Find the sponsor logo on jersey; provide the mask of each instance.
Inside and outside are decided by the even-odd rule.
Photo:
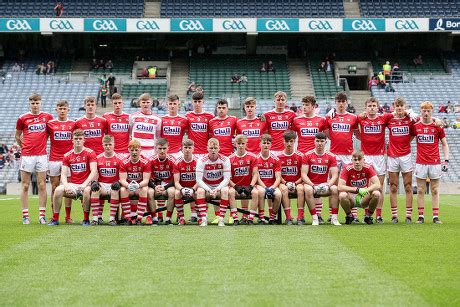
[[[195,181],[196,179],[196,173],[194,172],[189,172],[185,173],[180,173],[180,180],[183,181]]]
[[[137,172],[138,173],[129,173],[128,171],[127,175],[127,179],[130,181],[137,181],[141,179],[142,179],[142,174]]]
[[[129,129],[129,124],[125,123],[111,123],[110,127],[111,131],[116,132],[127,132]]]
[[[260,129],[246,129],[242,131],[242,134],[250,138],[259,137],[260,135]]]
[[[108,177],[112,177],[116,176],[117,172],[117,169],[115,168],[102,168],[98,171],[100,171],[101,176]]]
[[[366,187],[367,185],[367,180],[365,177],[364,179],[356,180],[352,180],[350,181],[351,185],[351,186],[356,187]]]
[[[248,176],[249,174],[249,166],[245,166],[243,167],[238,167],[234,169],[234,176]]]
[[[205,172],[204,177],[205,179],[212,180],[219,179],[223,178],[223,174],[222,170],[209,170]]]
[[[191,125],[190,126],[192,131],[199,132],[207,132],[207,124],[205,123],[191,123]]]
[[[281,171],[282,175],[296,175],[298,174],[298,170],[297,166],[285,166],[281,168]]]
[[[166,135],[180,135],[181,129],[180,127],[174,126],[164,126],[163,129],[163,133]]]
[[[274,130],[287,130],[289,126],[289,123],[286,121],[276,121],[271,123],[271,129]]]
[[[53,135],[55,140],[60,141],[72,140],[72,132],[68,131],[55,131]]]
[[[422,135],[417,135],[417,142],[420,143],[425,143],[430,144],[434,143],[434,135],[430,135],[420,134]]]
[[[85,172],[87,170],[87,166],[86,163],[73,163],[75,164],[70,164],[70,168],[72,172],[77,173]]]
[[[379,125],[373,125],[369,126],[364,126],[364,133],[371,134],[377,134],[381,133],[381,126]]]
[[[230,136],[231,134],[231,128],[229,127],[226,127],[222,128],[217,128],[212,131],[214,131],[214,135],[217,136]]]
[[[350,124],[340,123],[333,123],[332,126],[332,131],[339,132],[350,132]]]
[[[171,175],[170,171],[154,171],[154,178],[157,179],[166,179],[171,177]]]
[[[393,127],[392,126],[391,131],[394,136],[398,136],[409,135],[409,127],[407,126],[399,126],[397,127]]]
[[[46,129],[46,124],[42,123],[43,124],[33,124],[28,126],[29,133],[30,132],[44,132]]]
[[[138,132],[146,132],[150,133],[154,131],[154,126],[150,124],[142,123],[137,123],[134,127],[135,131]]]
[[[274,173],[273,169],[259,169],[259,174],[260,178],[272,178],[274,177]]]
[[[310,168],[312,173],[321,174],[326,174],[328,169],[329,168],[325,165],[311,165],[311,167]]]
[[[319,131],[319,129],[317,128],[301,128],[300,131],[301,136],[315,136]]]
[[[86,138],[95,138],[102,137],[102,130],[100,129],[88,129],[84,131],[84,133]]]

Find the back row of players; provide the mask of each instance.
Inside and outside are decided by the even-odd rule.
[[[309,199],[310,195],[337,195],[337,202],[333,196],[329,200],[333,223],[337,224],[338,197],[347,214],[346,223],[357,222],[356,206],[370,205],[364,221],[372,223],[371,216],[376,206],[377,222],[383,222],[381,215],[383,200],[382,185],[387,169],[385,156],[385,128],[389,127],[388,168],[390,183],[390,200],[393,222],[398,223],[396,199],[399,173],[402,172],[406,194],[406,222],[412,222],[412,167],[410,144],[412,137],[417,136],[417,156],[416,173],[418,189],[418,222],[424,222],[424,207],[423,198],[426,177],[431,179],[433,200],[433,221],[440,224],[438,216],[439,201],[438,190],[441,167],[438,144],[441,139],[444,156],[443,170],[447,170],[448,148],[443,129],[432,119],[433,106],[428,102],[422,103],[420,120],[405,110],[404,98],[397,98],[394,103],[395,113],[381,115],[377,113],[380,104],[373,97],[366,100],[366,112],[358,117],[346,112],[347,98],[345,93],[336,94],[336,111],[325,118],[314,114],[316,102],[314,97],[308,96],[302,99],[304,114],[298,117],[291,111],[286,109],[286,94],[278,91],[274,96],[275,109],[258,118],[256,111],[256,99],[248,98],[243,105],[247,116],[242,119],[227,115],[228,105],[225,100],[218,100],[216,105],[217,117],[203,110],[204,99],[201,93],[195,93],[192,98],[194,110],[183,116],[178,115],[180,101],[176,95],[168,97],[168,114],[160,118],[151,112],[152,99],[148,93],[139,97],[141,110],[131,115],[124,113],[122,96],[116,94],[112,97],[113,111],[100,117],[96,115],[96,99],[90,96],[85,99],[85,116],[75,121],[68,119],[68,102],[60,101],[56,108],[59,117],[53,120],[51,114],[40,111],[41,97],[37,93],[29,97],[30,112],[21,116],[17,123],[16,140],[22,148],[21,173],[23,190],[21,196],[24,224],[30,224],[27,195],[31,172],[36,171],[38,180],[40,223],[45,223],[46,194],[45,178],[48,167],[46,147],[48,135],[51,141],[49,169],[53,190],[52,205],[58,215],[62,195],[74,196],[92,188],[94,194],[118,190],[119,185],[111,188],[90,183],[98,177],[107,177],[118,168],[105,161],[112,156],[109,149],[112,145],[121,165],[130,160],[137,163],[132,147],[143,154],[137,158],[151,163],[147,179],[128,171],[120,171],[120,196],[111,196],[112,212],[120,197],[125,217],[128,212],[124,190],[140,194],[134,221],[138,222],[137,216],[149,208],[153,216],[148,222],[155,222],[154,195],[169,195],[167,222],[175,204],[179,215],[184,212],[172,200],[173,196],[197,196],[196,207],[192,205],[192,220],[199,216],[206,226],[206,215],[201,213],[206,205],[205,191],[214,199],[217,193],[230,195],[221,195],[220,208],[217,212],[217,222],[223,225],[223,217],[229,201],[233,219],[237,220],[236,208],[231,200],[235,193],[252,197],[251,213],[258,208],[259,218],[263,221],[263,198],[269,198],[270,219],[273,220],[282,199],[288,225],[291,221],[288,191],[298,195],[298,223],[304,223],[303,212],[305,196],[315,224],[322,223],[321,211],[322,207],[321,198]],[[173,173],[173,168],[165,169],[164,161],[184,161],[187,148],[194,148],[194,157],[213,166],[197,172],[197,186],[186,187],[166,176]],[[242,170],[237,164],[248,163],[239,158],[256,155],[258,160],[251,172],[243,174],[249,184],[239,184],[234,177]],[[87,195],[84,199],[85,223],[89,224],[89,197],[93,210],[93,220],[96,224],[102,213],[98,198]],[[331,140],[331,151],[325,158],[318,143],[326,143],[326,134]],[[353,134],[361,139],[362,151],[353,153],[352,140]],[[338,185],[338,193],[333,161],[343,170]],[[81,157],[80,152],[94,151],[96,161],[88,162],[89,157]],[[232,161],[222,162],[221,169],[213,169],[216,165],[215,158],[227,160],[229,155]],[[327,175],[321,182],[314,182],[309,175]],[[70,222],[70,203],[66,203],[66,221]],[[224,164],[232,164],[231,172],[222,171]],[[69,170],[71,182],[73,186],[66,184]],[[185,133],[191,142],[183,143]],[[242,201],[243,209],[249,208],[247,202]],[[160,154],[164,146],[169,154]],[[90,166],[93,162],[98,166],[95,170]],[[63,186],[53,192],[61,181]],[[75,148],[79,140],[83,147]],[[276,164],[280,164],[278,179]],[[305,162],[312,153],[311,162]],[[252,217],[243,215],[244,221]],[[85,173],[85,178],[75,176]],[[264,183],[264,179],[274,179]],[[57,223],[56,215],[52,222]],[[267,162],[268,157],[274,161]]]

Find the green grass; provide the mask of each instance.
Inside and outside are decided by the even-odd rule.
[[[382,225],[306,226],[244,226],[220,228],[213,226],[203,228],[195,226],[125,227],[82,227],[78,225],[53,227],[38,225],[37,199],[31,199],[31,226],[21,225],[19,201],[15,196],[0,197],[0,305],[124,305],[128,304],[157,305],[253,305],[261,306],[300,305],[460,305],[459,233],[460,209],[457,196],[442,196],[440,213],[443,225],[430,224],[431,208],[428,197],[425,212],[427,222],[423,225],[391,225],[387,200],[384,208],[386,223]],[[79,207],[75,206],[73,212],[76,221],[81,219]],[[400,208],[400,220],[404,221],[404,212]]]

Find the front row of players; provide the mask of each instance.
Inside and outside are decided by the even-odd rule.
[[[208,141],[208,153],[197,160],[193,155],[194,143],[189,139],[184,140],[182,146],[183,155],[175,161],[167,154],[168,144],[165,139],[158,139],[156,145],[156,154],[149,160],[141,156],[141,144],[135,139],[128,144],[129,154],[117,155],[114,151],[114,138],[107,134],[103,140],[104,152],[97,156],[92,150],[84,147],[84,132],[78,129],[73,132],[73,149],[64,156],[61,173],[61,184],[56,188],[53,198],[53,218],[48,225],[58,225],[63,198],[81,199],[84,213],[83,225],[98,225],[101,221],[104,199],[110,198],[110,216],[109,225],[117,225],[116,218],[120,205],[122,216],[128,224],[140,224],[146,214],[145,224],[157,224],[162,217],[161,210],[157,215],[157,208],[163,207],[166,200],[166,215],[164,222],[169,225],[175,207],[179,225],[184,225],[184,202],[191,203],[192,220],[205,227],[208,223],[207,214],[208,202],[213,204],[216,217],[212,222],[224,227],[224,216],[230,207],[230,224],[253,224],[257,215],[259,223],[274,224],[280,205],[284,210],[287,224],[293,224],[289,198],[296,198],[298,211],[297,220],[298,225],[305,225],[304,204],[308,206],[312,219],[312,225],[319,225],[315,198],[328,197],[331,210],[331,224],[340,225],[337,217],[339,201],[347,215],[346,223],[352,222],[351,207],[361,207],[366,209],[365,223],[372,224],[372,217],[380,195],[380,182],[372,166],[365,164],[362,152],[356,151],[352,157],[353,162],[344,168],[339,179],[336,157],[325,150],[327,139],[324,133],[317,133],[315,139],[315,149],[305,154],[295,151],[296,134],[288,130],[284,135],[285,151],[276,157],[270,150],[273,139],[267,133],[260,138],[261,152],[258,156],[246,151],[247,137],[239,134],[235,139],[236,151],[229,158],[219,153],[219,141],[213,138]],[[241,199],[243,216],[239,220],[236,199]],[[71,223],[70,209],[66,204],[66,222]],[[264,210],[267,199],[270,216],[267,221]]]

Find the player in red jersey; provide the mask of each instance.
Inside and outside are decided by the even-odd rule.
[[[174,175],[175,189],[175,199],[174,201],[179,219],[179,225],[184,225],[185,223],[183,206],[184,204],[183,198],[196,200],[196,192],[198,188],[198,185],[196,181],[196,169],[197,161],[193,154],[194,148],[194,142],[190,139],[185,139],[182,143],[182,151],[183,155],[176,160],[173,171]],[[197,222],[197,215],[195,210],[195,206],[193,207],[191,215],[191,222]]]
[[[113,94],[111,99],[112,103],[113,110],[112,112],[108,112],[103,115],[107,122],[107,133],[113,136],[115,145],[114,152],[119,155],[120,159],[125,159],[128,155],[128,146],[130,138],[129,131],[129,114],[123,112],[124,103],[123,99],[121,95],[117,93]]]
[[[139,98],[140,111],[135,113],[131,114],[129,119],[131,135],[131,139],[135,139],[139,140],[142,146],[142,155],[150,159],[155,153],[155,143],[156,139],[160,137],[161,133],[161,120],[158,116],[153,114],[151,109],[152,107],[152,97],[147,93],[143,93]]]
[[[220,210],[216,214],[218,221],[218,226],[225,226],[224,221],[224,217],[229,204],[228,191],[228,186],[231,175],[231,169],[230,160],[225,156],[219,153],[220,148],[218,139],[212,138],[208,140],[208,155],[203,157],[198,160],[196,168],[196,180],[200,188],[197,191],[197,198],[196,205],[198,209],[201,220],[201,226],[207,226],[207,209],[206,198],[217,199],[220,197]]]
[[[47,132],[50,138],[50,152],[48,173],[50,177],[51,187],[51,208],[53,208],[54,191],[60,183],[62,165],[62,161],[65,153],[69,152],[73,148],[72,137],[72,132],[75,128],[75,121],[68,119],[69,106],[68,102],[64,100],[60,100],[56,106],[56,111],[58,115],[58,118],[52,120],[47,123]],[[72,224],[73,222],[70,216],[71,212],[71,206],[72,200],[66,197],[65,202],[66,219],[65,219],[67,224]]]
[[[80,129],[73,130],[73,149],[64,155],[61,176],[61,184],[55,189],[54,198],[53,217],[48,225],[53,226],[59,225],[59,214],[63,197],[75,199],[82,197],[82,204],[84,215],[82,226],[89,226],[90,224],[89,218],[90,208],[90,196],[91,188],[90,183],[97,178],[97,166],[96,155],[93,150],[84,147],[84,131]],[[68,174],[70,174],[70,181],[68,181]]]
[[[119,177],[119,170],[121,162],[114,150],[114,137],[108,134],[103,137],[103,144],[104,152],[97,156],[97,167],[99,176],[97,181],[93,181],[91,185],[91,206],[93,213],[92,225],[97,225],[102,223],[100,208],[100,198],[110,196],[110,204],[109,225],[114,226],[117,224],[115,218],[115,216],[119,207],[119,192],[120,188]]]
[[[426,189],[426,179],[430,178],[432,201],[433,223],[442,224],[439,218],[439,184],[442,172],[448,171],[449,153],[449,149],[445,134],[444,129],[435,124],[432,119],[433,107],[432,103],[426,101],[421,104],[421,120],[414,125],[413,130],[413,135],[415,136],[417,145],[417,152],[415,172],[415,176],[417,179],[417,195],[418,217],[417,223],[424,223],[424,197]],[[439,141],[441,141],[443,154],[445,161],[441,163],[439,151]]]
[[[153,223],[159,223],[156,214],[157,207],[159,208],[164,207],[165,202],[159,200],[155,204],[155,198],[160,196],[167,197],[167,214],[165,220],[164,219],[166,225],[172,225],[171,217],[174,209],[174,197],[175,193],[173,172],[174,164],[174,158],[168,154],[168,140],[159,137],[156,142],[156,154],[152,157],[151,164],[151,178],[149,183],[148,196],[150,209],[153,214]],[[162,219],[163,215],[159,213],[159,218]]]
[[[340,203],[346,214],[346,224],[351,224],[354,220],[351,210],[352,207],[362,207],[368,210],[364,218],[364,222],[367,224],[373,224],[373,220],[372,216],[377,205],[380,195],[380,182],[372,166],[364,162],[364,154],[359,150],[352,153],[352,162],[344,167],[340,175],[338,187],[340,193],[339,198]]]
[[[16,131],[15,138],[18,145],[22,148],[20,169],[21,179],[21,191],[20,198],[22,210],[23,224],[30,224],[28,192],[32,173],[37,172],[37,179],[39,198],[39,220],[40,224],[46,224],[46,220],[45,215],[47,198],[46,187],[46,172],[48,168],[48,161],[46,153],[47,134],[46,130],[47,124],[53,118],[51,114],[44,112],[40,112],[42,100],[40,94],[32,94],[29,99],[30,112],[24,114],[19,117],[16,124]]]
[[[181,151],[182,141],[183,137],[189,126],[187,118],[178,114],[180,106],[180,101],[178,95],[172,95],[168,97],[168,115],[163,115],[162,120],[161,137],[167,140],[169,145],[168,153],[175,158],[177,158],[182,155]]]
[[[256,154],[260,153],[260,138],[266,131],[266,122],[257,116],[256,111],[256,99],[253,97],[249,97],[245,99],[244,108],[246,115],[245,117],[237,121],[236,129],[236,133],[244,135],[247,137],[247,145],[246,150],[251,153]]]
[[[208,154],[207,147],[207,142],[209,138],[209,129],[208,125],[210,120],[214,118],[214,115],[208,112],[203,111],[204,98],[203,93],[199,92],[195,92],[192,97],[193,111],[187,113],[186,116],[189,122],[188,138],[194,141],[195,147],[194,155],[198,159]]]
[[[312,225],[319,225],[320,223],[316,212],[315,199],[323,197],[329,197],[329,206],[331,209],[331,224],[338,226],[341,225],[338,221],[338,190],[337,186],[338,172],[336,156],[325,150],[327,139],[325,132],[318,132],[315,137],[315,148],[304,155],[302,162],[302,178],[306,185],[304,185],[306,201],[313,219]],[[297,220],[299,225],[305,224],[303,207],[299,212]]]
[[[234,152],[233,143],[233,138],[235,134],[236,128],[236,124],[238,120],[235,116],[231,116],[227,115],[228,111],[228,104],[227,100],[223,99],[219,99],[216,104],[217,113],[217,117],[209,121],[209,130],[211,138],[215,138],[219,141],[220,147],[220,154],[224,155],[228,157]]]
[[[259,174],[258,183],[257,187],[259,192],[258,198],[259,202],[259,223],[265,223],[264,215],[265,199],[269,199],[269,215],[270,213],[269,222],[271,224],[275,224],[275,218],[280,206],[282,195],[279,186],[281,179],[281,164],[279,160],[270,150],[272,143],[272,136],[265,134],[261,138],[261,153],[256,157],[258,158],[257,163]],[[251,212],[248,223],[251,223],[254,217],[254,212]]]
[[[273,143],[271,147],[272,153],[276,156],[283,151],[284,147],[283,140],[283,133],[287,130],[291,130],[293,119],[297,116],[292,110],[288,109],[286,111],[287,95],[283,92],[279,91],[274,94],[274,98],[275,108],[271,111],[264,113],[264,117],[266,121],[268,133],[273,137]]]
[[[131,140],[128,146],[130,156],[121,162],[120,166],[119,175],[121,188],[120,189],[120,200],[124,217],[128,224],[135,224],[140,225],[147,206],[147,199],[148,187],[151,171],[150,162],[141,156],[141,144],[139,140]],[[139,200],[137,207],[137,218],[132,216],[131,215],[131,207],[129,197],[138,196]]]
[[[238,218],[236,200],[236,196],[251,196],[251,210],[255,213],[258,206],[258,191],[255,187],[258,180],[258,176],[257,157],[253,154],[245,150],[249,139],[244,135],[237,135],[235,141],[237,150],[229,157],[231,165],[231,179],[229,185],[229,196],[231,211],[231,216],[235,225],[242,224],[247,224],[247,214],[244,214],[240,222]],[[242,200],[242,208],[248,210],[248,200]]]
[[[85,115],[78,119],[75,124],[75,128],[83,130],[85,134],[85,142],[84,146],[95,151],[96,155],[100,154],[104,151],[102,147],[102,140],[104,135],[107,131],[107,123],[106,119],[96,115],[96,110],[97,106],[95,97],[89,96],[84,99]]]
[[[297,137],[296,132],[289,130],[283,134],[285,149],[278,157],[281,164],[281,181],[279,188],[282,194],[282,205],[283,205],[286,218],[286,225],[292,225],[291,208],[289,196],[294,194],[297,198],[297,208],[304,208],[305,200],[305,194],[303,182],[301,175],[301,171],[303,154],[299,151],[294,150]]]

